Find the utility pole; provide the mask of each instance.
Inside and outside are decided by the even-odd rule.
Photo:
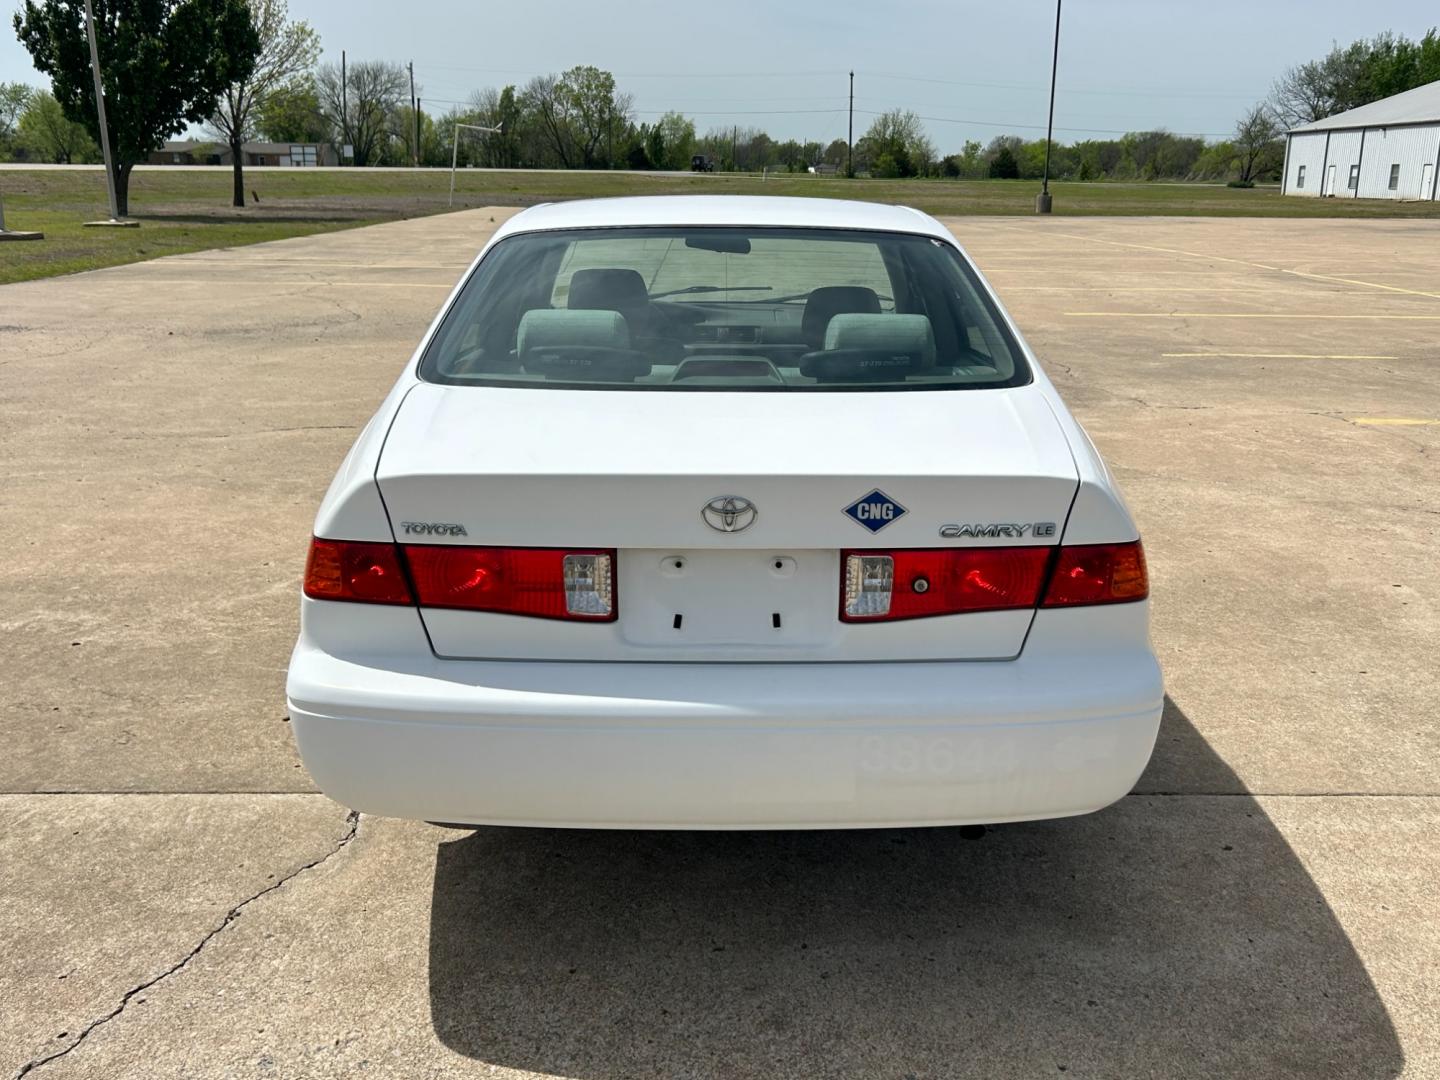
[[[342,107],[341,118],[342,130],[341,165],[344,165],[344,147],[350,144],[349,119],[348,112],[348,84],[346,72],[346,52],[342,49]]]
[[[847,163],[846,173],[849,178],[854,178],[853,161],[853,126],[854,104],[854,73],[852,69],[849,74],[849,119],[847,139]]]
[[[419,166],[419,148],[418,144],[419,128],[418,110],[414,84],[413,61],[407,64],[409,74],[410,96],[415,139],[412,145],[412,166]]]
[[[732,170],[739,172],[737,144],[738,144],[738,125],[732,125]]]
[[[1058,55],[1061,9],[1061,0],[1056,0],[1056,19],[1054,37],[1054,49],[1052,57],[1052,74],[1047,128],[1046,151],[1042,183],[1042,192],[1037,196],[1036,207],[1037,214],[1049,214],[1052,210],[1052,198],[1048,189],[1049,172],[1053,137],[1053,118],[1058,66]]]
[[[97,44],[91,0],[85,0],[86,28],[91,62],[101,141],[106,173],[110,216],[110,222],[118,222],[120,218],[118,210],[113,161],[108,133]]]

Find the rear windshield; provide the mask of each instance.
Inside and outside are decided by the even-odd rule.
[[[631,228],[522,233],[496,243],[467,281],[423,357],[419,375],[428,381],[451,384],[609,390],[760,391],[933,390],[1015,386],[1031,379],[1023,358],[969,264],[953,245],[917,235],[813,229]]]

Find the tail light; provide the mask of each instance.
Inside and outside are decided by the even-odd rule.
[[[1137,601],[1148,597],[1148,582],[1142,545],[1138,542],[1062,547],[1025,547],[842,552],[841,619],[846,622],[892,621],[941,615],[1028,608],[1092,605]]]
[[[387,604],[411,604],[412,597],[394,544],[329,540],[313,538],[308,556],[303,589],[305,596],[317,599]]]
[[[1013,547],[1009,548],[870,551],[847,551],[843,553],[844,574],[841,619],[848,622],[910,619],[937,615],[1036,607],[1052,547]]]
[[[1062,547],[1043,602],[1044,607],[1059,607],[1136,601],[1148,598],[1148,578],[1142,544],[1138,540],[1128,543]]]
[[[580,551],[553,549],[417,545],[404,548],[420,606],[494,612],[564,620],[613,621],[616,617],[613,551]]]

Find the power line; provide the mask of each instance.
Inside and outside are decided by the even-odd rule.
[[[773,72],[610,72],[617,79],[640,79],[655,78],[689,80],[719,79],[844,78],[848,73],[844,70],[824,70],[798,71],[789,70]],[[1242,91],[1180,90],[1168,87],[1117,87],[1113,88],[1066,88],[1066,94],[1117,96],[1224,98],[1254,99],[1265,95]],[[1047,91],[1046,85],[1002,82],[954,80],[856,69],[856,74],[874,79],[915,82],[975,88],[1015,90],[1043,93]],[[425,64],[426,69],[468,72],[472,73],[534,76],[543,73],[529,69],[511,69],[453,65]]]
[[[1045,125],[989,122],[965,118],[943,117],[918,115],[918,119],[934,122],[971,125],[1009,130],[1045,130]],[[1073,133],[1124,135],[1147,130],[1163,130],[1160,128],[1146,128],[1112,129],[1069,127],[1056,127],[1055,130]],[[1187,132],[1176,132],[1165,129],[1170,134],[1182,136],[1205,138],[1229,138],[1230,134]],[[856,111],[868,115],[876,116],[883,115],[881,111],[856,109]]]

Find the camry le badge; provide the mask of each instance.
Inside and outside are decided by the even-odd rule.
[[[726,495],[711,499],[703,506],[701,516],[705,523],[711,528],[721,532],[732,533],[745,530],[753,524],[758,515],[754,504],[742,497]]]

